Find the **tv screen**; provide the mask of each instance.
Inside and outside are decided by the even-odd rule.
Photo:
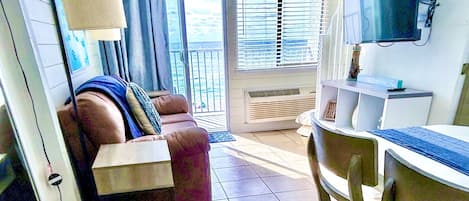
[[[353,44],[379,42],[414,41],[421,39],[420,38],[420,31],[417,27],[417,23],[419,0],[344,0],[344,26],[345,42],[348,44]]]

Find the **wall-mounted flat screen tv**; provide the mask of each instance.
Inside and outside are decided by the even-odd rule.
[[[417,28],[417,23],[419,0],[344,0],[344,36],[346,44],[374,43],[379,42],[415,41],[420,39],[421,34],[421,30]]]

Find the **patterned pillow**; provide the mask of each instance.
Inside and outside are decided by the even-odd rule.
[[[139,125],[141,127],[145,134],[161,134],[161,122],[159,114],[156,109],[151,100],[144,90],[138,85],[134,83],[130,82],[127,87],[126,97],[131,109],[133,114]]]

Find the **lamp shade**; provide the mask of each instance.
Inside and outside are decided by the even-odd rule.
[[[64,7],[68,24],[70,30],[85,30],[108,29],[115,29],[124,28],[127,26],[125,16],[123,5],[123,0],[63,0]]]
[[[94,40],[108,41],[112,41],[121,40],[121,34],[120,29],[116,28],[117,29],[107,29],[91,30],[87,30],[87,31]]]

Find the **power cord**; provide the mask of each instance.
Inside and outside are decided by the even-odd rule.
[[[412,42],[414,45],[420,47],[425,46],[429,43],[432,32],[432,27],[430,27],[429,30],[429,32],[426,39],[424,43],[420,44],[416,43],[417,42]]]
[[[390,47],[394,45],[394,42],[391,43],[387,45],[384,45],[378,42],[379,43],[375,43],[380,47]]]
[[[15,57],[21,70],[23,78],[25,82],[26,87],[29,99],[31,100],[33,113],[34,114],[35,124],[40,136],[41,143],[43,152],[47,161],[49,174],[48,179],[48,183],[51,185],[56,186],[61,200],[62,201],[62,193],[59,185],[60,185],[63,179],[61,175],[57,173],[53,173],[51,162],[48,154],[46,150],[43,134],[42,130],[41,130],[39,125],[37,111],[36,112],[35,102],[32,96],[30,88],[26,74],[24,70],[24,66],[23,66],[19,57],[18,50],[15,41],[13,33],[10,22],[6,13],[5,6],[4,8],[3,0],[0,0],[0,3],[7,25],[15,55]]]
[[[433,18],[436,8],[437,7],[441,5],[436,1],[438,0],[431,0],[427,1],[421,0],[419,2],[425,5],[428,5],[427,14],[427,20],[426,18],[425,23],[424,27],[429,28],[429,32],[426,39],[424,43],[420,44],[413,42],[414,45],[419,47],[426,46],[429,42],[431,37],[432,31],[432,26]]]

